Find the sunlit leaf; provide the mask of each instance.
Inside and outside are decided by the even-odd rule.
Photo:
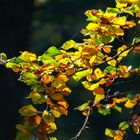
[[[117,17],[113,18],[114,19],[110,21],[114,24],[116,24],[121,26],[125,25],[126,21],[126,17],[124,16],[122,17]]]
[[[111,73],[112,71],[116,71],[116,67],[112,66],[107,66],[104,70],[105,73]]]
[[[96,68],[94,71],[94,73],[97,78],[98,79],[99,79],[105,76],[105,75],[101,69],[100,68]]]
[[[52,57],[56,56],[57,55],[61,54],[60,50],[58,49],[54,46],[50,47],[47,51],[48,55]]]
[[[105,130],[105,135],[106,135],[110,137],[114,137],[115,131],[107,128]]]
[[[79,80],[85,77],[90,74],[92,74],[92,69],[86,69],[88,70],[79,71],[81,72],[76,72],[75,75],[72,76],[74,80],[78,81]]]
[[[137,103],[137,101],[135,100],[129,100],[123,105],[127,108],[133,108]]]
[[[86,29],[91,30],[95,30],[100,26],[96,23],[90,22],[86,27]]]
[[[112,8],[108,7],[106,10],[106,12],[111,13],[115,13],[117,14],[121,11],[117,8]]]
[[[37,60],[37,58],[36,54],[31,53],[27,51],[23,51],[25,52],[22,52],[20,56],[18,58],[24,61],[28,61],[32,62]]]
[[[56,137],[52,137],[48,140],[57,140],[57,138]]]
[[[77,46],[75,41],[71,40],[70,40],[66,42],[65,42],[62,47],[65,51],[66,50],[73,48],[76,48],[76,50],[78,46]]]
[[[99,83],[97,83],[93,84],[86,81],[83,81],[82,83],[85,88],[92,91],[97,88],[99,87]]]
[[[97,104],[98,103],[105,98],[105,95],[103,94],[96,94],[95,97],[94,104]]]
[[[59,63],[55,60],[53,59],[55,58],[51,58],[53,57],[48,54],[48,53],[44,53],[44,54],[38,57],[38,61],[41,61],[45,64],[51,64],[57,66],[58,66]]]
[[[107,60],[107,64],[109,64],[111,66],[115,67],[117,63],[118,62],[114,59],[108,58]]]
[[[47,123],[48,127],[44,130],[49,134],[50,134],[56,131],[57,129],[57,127],[55,123],[54,122],[51,122]]]
[[[32,116],[36,115],[38,111],[37,111],[36,107],[35,109],[32,105],[25,105],[27,106],[23,106],[19,111],[19,113],[23,116]]]

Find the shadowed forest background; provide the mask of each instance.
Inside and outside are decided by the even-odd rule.
[[[87,25],[86,18],[84,12],[89,9],[101,9],[105,10],[107,7],[115,5],[114,1],[102,0],[36,0],[2,0],[0,4],[0,52],[5,52],[9,58],[16,56],[18,56],[20,51],[28,50],[37,54],[37,55],[41,55],[49,47],[53,45],[59,48],[64,42],[70,39],[73,39],[77,41],[82,41],[82,36],[79,31]],[[22,83],[17,82],[18,75],[8,70],[1,66],[0,67],[0,132],[0,140],[13,140],[15,137],[17,132],[15,126],[15,124],[21,121],[21,117],[19,116],[18,109],[24,104],[26,104],[25,99],[26,95],[28,94],[30,89]],[[90,95],[87,96],[87,91],[78,83],[75,84],[73,80],[68,83],[73,91],[71,96],[66,100],[69,100],[70,105],[70,109],[68,117],[63,117],[57,122],[58,126],[58,131],[55,133],[59,140],[68,140],[74,136],[82,126],[84,119],[80,112],[74,110],[75,107],[83,103],[89,99]],[[115,112],[110,116],[102,116],[98,114],[94,114],[94,116],[90,117],[90,121],[89,125],[90,129],[85,130],[81,136],[80,140],[110,140],[104,136],[104,131],[105,127],[115,127],[121,119],[127,116],[116,116]],[[135,86],[130,83],[126,86],[131,90],[138,87],[138,83],[137,78],[133,80],[135,80]],[[138,140],[140,136],[135,136],[131,133],[129,139]],[[132,59],[127,62],[132,64],[134,59]],[[124,85],[120,85],[123,86],[119,88],[123,89]],[[138,55],[133,57],[137,59]],[[132,37],[128,36],[128,40]],[[137,61],[135,65],[140,61]],[[117,89],[118,87],[113,87]]]

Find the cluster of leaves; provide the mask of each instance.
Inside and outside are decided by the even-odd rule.
[[[15,72],[20,73],[19,81],[24,82],[26,85],[31,86],[31,91],[28,97],[32,100],[32,103],[22,107],[19,111],[24,118],[25,122],[22,124],[17,124],[16,128],[20,131],[15,140],[20,140],[24,139],[29,140],[36,136],[39,140],[56,140],[56,138],[51,136],[57,129],[55,119],[60,117],[63,115],[68,115],[68,107],[69,105],[65,98],[71,94],[71,89],[66,85],[71,76],[75,81],[80,81],[85,88],[93,93],[93,98],[77,108],[79,110],[88,118],[90,114],[97,112],[103,115],[109,115],[113,109],[121,113],[123,108],[122,105],[132,111],[128,120],[120,122],[118,130],[113,130],[108,128],[105,130],[105,134],[110,137],[114,138],[114,140],[122,140],[127,133],[128,129],[132,128],[136,134],[140,134],[140,115],[135,113],[134,114],[134,109],[140,105],[140,94],[138,93],[131,97],[126,92],[125,94],[118,91],[114,93],[109,92],[114,81],[118,79],[127,79],[134,73],[140,76],[140,69],[121,64],[123,60],[132,53],[140,53],[140,36],[134,38],[132,43],[130,44],[124,42],[118,46],[112,45],[114,41],[123,41],[123,37],[127,31],[138,27],[140,22],[140,0],[116,0],[116,8],[107,7],[106,11],[98,10],[87,10],[85,13],[89,22],[85,29],[82,29],[82,33],[85,37],[82,43],[78,43],[73,40],[70,40],[64,43],[61,48],[58,49],[54,46],[50,47],[43,55],[37,57],[36,54],[27,51],[21,52],[20,56],[9,59],[8,60],[6,54],[1,53],[0,58],[0,63],[11,69]],[[37,109],[37,104],[46,105],[46,109],[42,111]],[[132,19],[128,19],[129,16],[133,17]],[[75,138],[75,139],[79,136],[79,132]],[[88,120],[86,119],[85,125]],[[81,130],[82,132],[83,126]]]

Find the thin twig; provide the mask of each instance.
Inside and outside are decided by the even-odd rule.
[[[76,135],[76,136],[70,139],[71,140],[77,140],[78,139],[85,128],[89,119],[90,113],[90,106],[88,109],[88,113],[85,119],[84,123],[79,131]]]

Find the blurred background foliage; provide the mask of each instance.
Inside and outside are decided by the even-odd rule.
[[[10,57],[18,56],[20,51],[28,50],[40,55],[50,46],[54,45],[59,48],[64,42],[70,39],[73,39],[77,41],[82,41],[82,36],[79,31],[87,25],[86,18],[84,12],[89,9],[101,9],[105,10],[107,7],[115,5],[114,0],[51,0],[2,0],[0,3],[0,52],[4,52]],[[30,89],[23,84],[17,81],[18,75],[0,66],[0,109],[1,113],[0,118],[0,140],[14,140],[16,133],[15,124],[20,121],[20,117],[17,110],[24,104],[27,104],[24,100]],[[57,121],[58,127],[58,131],[55,133],[59,140],[69,140],[76,134],[83,124],[84,118],[80,112],[74,110],[75,107],[83,103],[93,96],[92,94],[87,92],[81,85],[80,83],[75,83],[71,78],[69,85],[73,91],[68,100],[70,104],[70,111],[68,117],[63,117]],[[127,115],[122,116],[114,111],[112,115],[105,117],[98,114],[93,114],[90,118],[89,125],[90,129],[86,129],[81,136],[79,140],[110,140],[104,136],[104,131],[106,127],[109,127],[115,129],[120,121],[128,117]],[[138,136],[134,136],[133,134],[130,134],[130,140],[138,140]],[[133,63],[133,59],[129,59],[129,63],[132,64]],[[118,87],[114,87],[114,91],[119,89]],[[130,87],[134,88],[130,82]],[[135,58],[139,58],[138,56],[134,56]],[[128,38],[132,38],[129,35]]]

